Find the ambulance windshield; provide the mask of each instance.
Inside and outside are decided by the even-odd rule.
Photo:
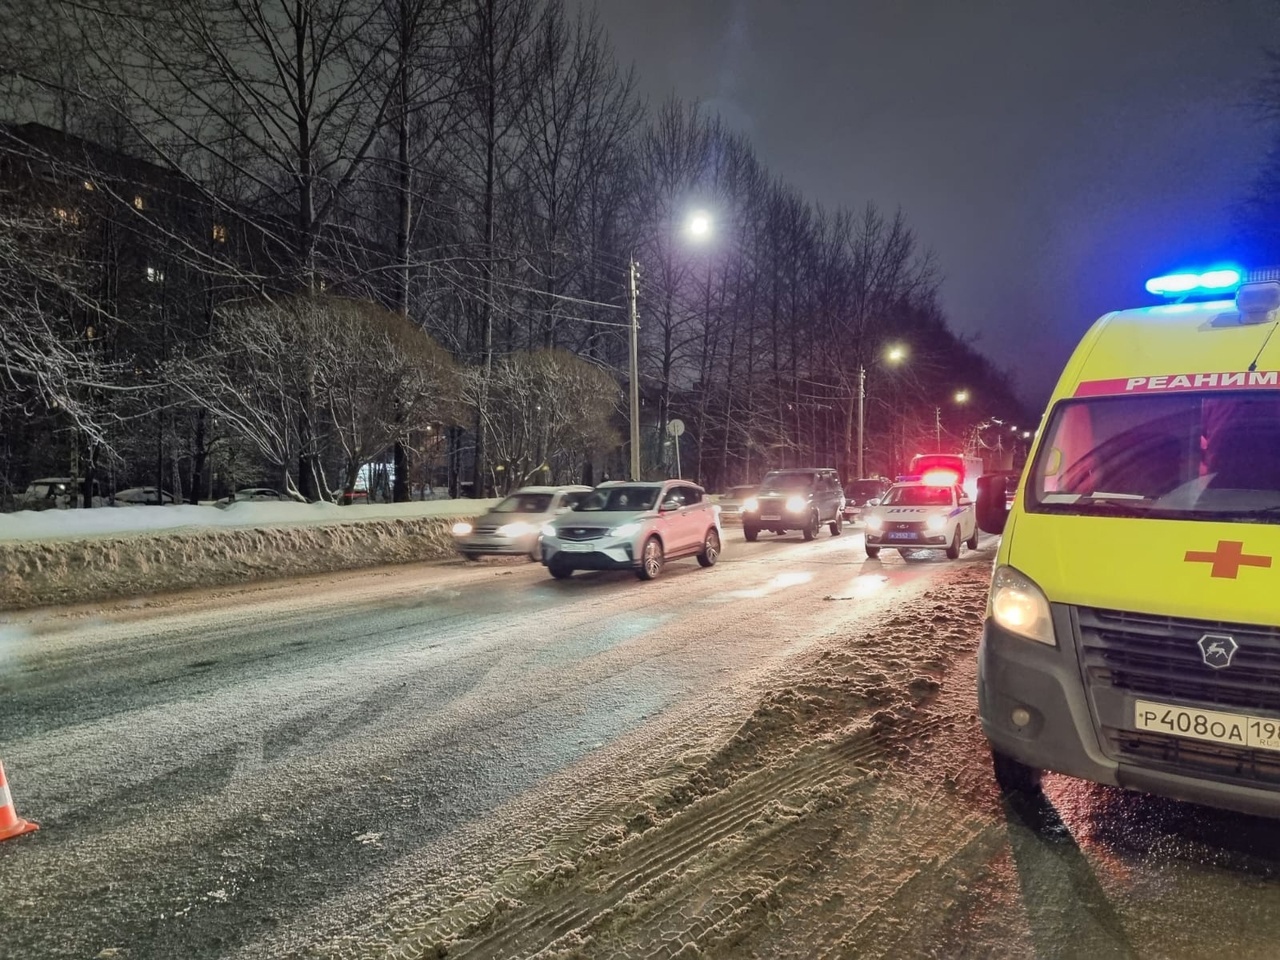
[[[1280,522],[1280,392],[1251,390],[1232,392],[1192,392],[1161,396],[1127,396],[1068,401],[1056,407],[1034,464],[1028,490],[1028,508],[1034,512],[1251,522]]]

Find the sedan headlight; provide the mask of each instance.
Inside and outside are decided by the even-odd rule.
[[[1050,645],[1056,645],[1048,600],[1038,586],[1026,576],[1010,566],[1000,566],[994,572],[989,601],[989,616],[1002,628],[1021,637]]]
[[[754,497],[749,497],[744,500],[741,506],[741,512],[757,512],[759,508],[758,498]]]
[[[944,514],[934,514],[927,517],[925,521],[926,529],[931,532],[941,532],[946,528],[947,518]]]
[[[465,521],[456,522],[452,527],[452,533],[456,536],[465,536],[470,534],[473,529],[473,525]]]
[[[499,536],[510,538],[516,538],[524,536],[534,532],[534,526],[526,522],[518,521],[500,526],[496,531]]]
[[[864,522],[865,527],[873,531],[878,531],[882,529],[884,521],[880,516],[872,514],[865,517]]]
[[[804,497],[797,495],[793,495],[786,500],[785,507],[788,512],[796,513],[805,511],[808,503]]]
[[[641,530],[642,524],[635,522],[628,522],[613,528],[609,531],[610,536],[619,537],[628,537],[637,533]]]
[[[540,532],[543,537],[554,538],[558,535],[556,529],[552,523],[546,523],[542,525]]]

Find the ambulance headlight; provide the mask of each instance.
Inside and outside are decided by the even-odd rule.
[[[947,520],[946,516],[942,514],[934,514],[927,517],[925,521],[926,529],[930,532],[939,533],[945,529]]]
[[[1052,624],[1049,604],[1043,593],[1035,583],[1014,568],[1000,565],[994,572],[987,615],[1000,627],[1018,636],[1050,645],[1056,644]]]
[[[793,495],[786,500],[785,507],[788,512],[797,513],[802,512],[807,508],[807,503],[804,497],[797,495]]]
[[[867,529],[874,531],[879,531],[882,529],[884,522],[880,516],[872,514],[865,517],[864,524]]]

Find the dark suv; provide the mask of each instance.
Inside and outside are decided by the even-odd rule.
[[[755,496],[744,501],[741,514],[745,538],[754,542],[762,529],[780,534],[793,529],[801,531],[805,540],[814,540],[825,522],[834,536],[841,534],[844,502],[843,489],[836,471],[831,468],[794,468],[769,472],[762,480]]]

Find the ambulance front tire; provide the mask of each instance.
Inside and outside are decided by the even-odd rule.
[[[960,556],[960,546],[961,544],[959,527],[957,526],[954,530],[951,543],[946,549],[946,557],[951,560],[957,560]]]
[[[1038,794],[1041,790],[1042,770],[1032,767],[992,749],[993,770],[996,781],[1004,794],[1032,796]]]

